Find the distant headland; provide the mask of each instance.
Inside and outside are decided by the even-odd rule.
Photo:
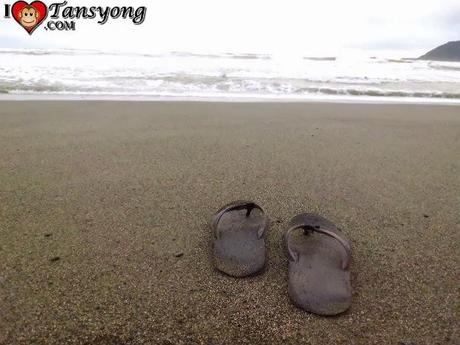
[[[451,41],[436,48],[430,51],[424,55],[418,58],[421,60],[448,61],[460,61],[460,41]]]

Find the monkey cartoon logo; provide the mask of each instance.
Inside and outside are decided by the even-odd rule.
[[[15,20],[30,34],[45,20],[48,14],[48,10],[46,5],[40,1],[35,1],[29,4],[24,1],[18,1],[13,4],[12,9],[12,14]]]

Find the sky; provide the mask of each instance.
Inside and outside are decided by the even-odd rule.
[[[128,19],[110,19],[106,25],[97,24],[97,20],[76,20],[76,31],[47,31],[42,24],[31,36],[13,20],[3,17],[3,4],[12,2],[0,1],[0,48],[69,48],[135,52],[162,52],[166,51],[266,53],[283,55],[332,56],[362,52],[369,55],[376,55],[390,52],[395,55],[417,56],[439,45],[451,40],[460,40],[460,0],[454,0],[318,0],[314,1],[300,0],[141,0],[110,1],[68,0],[68,6],[147,6],[146,21],[140,25],[135,25]],[[56,0],[42,0],[49,5]]]

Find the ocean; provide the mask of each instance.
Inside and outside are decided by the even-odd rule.
[[[0,94],[15,96],[56,96],[140,98],[172,97],[229,98],[318,99],[322,98],[379,99],[460,101],[460,63],[424,61],[409,58],[320,56],[280,56],[264,54],[201,54],[182,52],[147,54],[122,53],[82,50],[0,49]]]

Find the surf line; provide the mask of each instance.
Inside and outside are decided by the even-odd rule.
[[[103,25],[110,19],[114,19],[121,18],[125,19],[130,18],[135,25],[140,25],[145,21],[147,8],[143,6],[135,8],[132,6],[121,6],[109,7],[93,6],[89,7],[85,6],[67,6],[67,0],[66,1],[53,3],[48,6],[50,14],[50,18],[55,19],[93,19],[97,18],[99,19],[97,23]]]

